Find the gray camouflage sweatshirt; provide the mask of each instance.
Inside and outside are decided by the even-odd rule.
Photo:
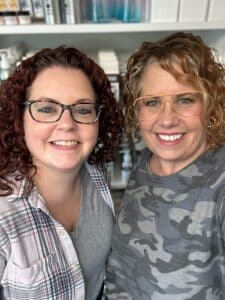
[[[191,164],[179,172],[169,176],[156,176],[150,173],[149,166],[150,152],[145,150],[140,160],[132,172],[127,189],[124,195],[122,208],[114,230],[112,245],[112,253],[109,261],[106,292],[109,300],[129,299],[142,300],[185,300],[189,299],[196,300],[212,300],[225,299],[225,167],[225,147],[221,147],[215,151],[207,151]]]

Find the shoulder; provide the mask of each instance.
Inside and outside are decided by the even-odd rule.
[[[16,196],[15,197],[11,195],[11,196],[0,197],[0,255],[7,256],[10,251],[11,240],[12,238],[16,239],[21,231],[21,227],[27,227],[27,220],[28,222],[27,214],[27,210],[24,206],[24,199]]]
[[[102,179],[103,178],[104,180],[104,174],[103,169],[97,167],[97,166],[89,164],[88,162],[85,162],[85,168],[82,169],[84,169],[88,172],[92,179],[98,179],[98,178]]]
[[[209,150],[207,155],[205,156],[205,160],[209,162],[207,163],[210,163],[215,166],[215,164],[219,167],[225,165],[225,146],[220,146],[219,148],[215,149]]]
[[[22,221],[27,214],[27,209],[25,203],[25,202],[29,200],[24,198],[26,197],[15,197],[13,200],[12,196],[10,196],[5,197],[0,197],[0,226],[7,226],[7,227],[12,225],[12,223],[18,222]]]
[[[86,162],[85,164],[85,168],[86,168],[88,172],[96,187],[106,203],[110,208],[113,212],[114,215],[114,206],[109,188],[109,186],[108,186],[104,175],[103,170],[100,169],[93,165],[91,165]]]
[[[2,219],[4,215],[10,216],[8,215],[12,214],[15,210],[18,211],[19,209],[23,209],[23,201],[24,197],[16,195],[12,195],[8,196],[1,196],[0,199],[0,220]]]
[[[202,160],[203,166],[202,172],[205,177],[207,180],[210,186],[217,187],[221,185],[225,185],[225,146],[222,146],[217,149],[213,150],[210,150],[204,155]]]
[[[225,146],[222,146],[218,148],[217,149],[208,151],[204,157],[204,174],[205,181],[207,184],[208,189],[210,190],[210,194],[213,198],[217,208],[217,213],[220,220],[220,223],[225,216]]]
[[[26,180],[22,180],[22,181],[15,182],[15,184],[13,188],[12,194],[5,196],[0,196],[0,222],[4,221],[5,218],[9,218],[15,214],[19,214],[19,211],[23,211],[24,209],[24,198],[25,200],[24,191],[24,187],[26,183]]]

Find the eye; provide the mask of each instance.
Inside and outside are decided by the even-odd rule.
[[[54,112],[54,108],[46,106],[44,107],[40,107],[38,108],[38,112],[46,113],[50,113]]]
[[[196,103],[196,97],[195,95],[187,94],[188,95],[183,95],[179,96],[176,100],[176,104],[181,105],[188,105]]]
[[[143,101],[144,106],[149,107],[155,107],[160,106],[161,102],[160,98],[156,97],[148,97],[150,98],[145,98]]]
[[[51,114],[57,112],[58,112],[58,107],[52,103],[35,103],[34,110],[35,108],[36,112],[46,114]]]
[[[87,108],[79,108],[77,111],[77,113],[82,114],[88,114],[92,113],[92,110]]]
[[[88,104],[86,105],[80,105],[76,107],[74,107],[74,111],[79,114],[82,115],[93,114],[94,112],[94,106],[92,104]]]

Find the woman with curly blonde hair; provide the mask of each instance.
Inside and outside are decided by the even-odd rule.
[[[54,49],[43,49],[19,65],[7,80],[1,83],[0,94],[0,204],[0,299],[29,300],[34,299],[51,300],[66,299],[70,300],[81,299],[93,300],[101,299],[107,259],[110,250],[112,229],[114,222],[114,211],[113,204],[104,175],[106,163],[112,161],[120,140],[123,117],[119,106],[112,93],[109,80],[101,68],[87,56],[76,48],[60,46]]]
[[[146,42],[129,58],[125,80],[124,101],[126,105],[126,123],[132,133],[141,136],[146,146],[131,174],[127,189],[124,195],[121,210],[113,235],[107,278],[107,292],[109,299],[166,300],[204,299],[208,300],[225,298],[225,284],[224,280],[225,264],[224,244],[225,240],[225,73],[225,67],[216,59],[215,52],[203,42],[201,38],[190,33],[178,32],[154,42]]]

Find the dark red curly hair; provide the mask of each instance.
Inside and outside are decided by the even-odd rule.
[[[92,85],[97,97],[97,103],[103,105],[103,109],[100,116],[99,123],[99,134],[97,144],[90,155],[88,160],[90,164],[94,164],[102,168],[106,162],[111,162],[114,158],[114,154],[119,144],[123,125],[123,115],[118,103],[115,99],[111,90],[110,83],[106,75],[100,66],[99,66],[91,59],[76,48],[61,46],[54,49],[47,48],[40,51],[30,58],[23,61],[14,71],[8,79],[1,84],[0,91],[0,130],[1,134],[0,141],[0,184],[1,194],[8,195],[12,193],[12,178],[19,180],[26,177],[32,186],[32,181],[28,174],[30,169],[35,167],[33,164],[31,155],[27,148],[24,137],[23,119],[24,111],[24,107],[22,104],[26,99],[26,92],[38,74],[45,69],[54,66],[61,66],[67,68],[75,68],[84,72],[88,77]]]

